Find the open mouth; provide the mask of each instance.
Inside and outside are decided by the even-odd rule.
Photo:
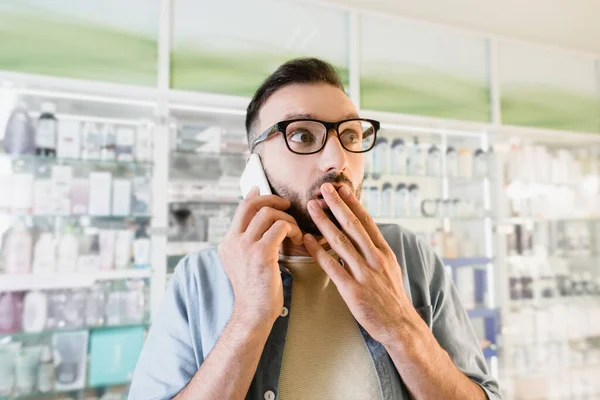
[[[323,195],[319,192],[315,197],[314,199],[318,202],[319,206],[323,209],[327,209],[329,207],[324,199]]]

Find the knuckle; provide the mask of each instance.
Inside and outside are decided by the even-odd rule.
[[[380,266],[384,265],[386,257],[379,251],[375,252],[374,251],[373,260],[376,265],[376,266]]]
[[[287,228],[288,224],[288,222],[283,220],[278,220],[273,224],[276,229],[278,230]]]
[[[338,272],[338,269],[341,268],[341,264],[336,260],[332,258],[328,258],[326,262],[327,267],[331,270]]]
[[[356,228],[361,226],[361,223],[357,216],[352,216],[347,220],[347,224],[351,227]]]
[[[372,216],[370,214],[366,214],[364,218],[364,223],[370,225],[374,224],[374,220]]]
[[[337,244],[342,245],[347,245],[349,242],[349,240],[347,236],[342,232],[338,232],[335,236],[335,238],[334,239]]]
[[[264,217],[268,216],[271,212],[271,208],[267,206],[264,206],[260,208],[257,214]]]

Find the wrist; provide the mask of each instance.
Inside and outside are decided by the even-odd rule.
[[[243,329],[246,329],[270,332],[275,321],[275,319],[265,313],[257,312],[236,304],[234,304],[234,307],[230,321]]]
[[[429,328],[413,307],[409,312],[404,314],[403,317],[398,319],[394,328],[390,330],[390,334],[385,338],[381,342],[388,351],[402,354],[406,356],[418,353],[423,349],[423,347],[428,345],[428,338],[432,335]]]

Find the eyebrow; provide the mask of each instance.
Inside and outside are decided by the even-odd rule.
[[[283,119],[283,120],[304,119],[318,119],[320,118],[316,118],[314,115],[307,113],[294,113],[290,114],[286,114]],[[346,115],[340,120],[352,119],[359,118],[359,116],[355,113],[350,113]]]

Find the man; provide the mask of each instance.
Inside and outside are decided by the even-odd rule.
[[[363,152],[371,150],[380,124],[376,121],[360,119],[332,66],[317,59],[297,59],[283,65],[261,85],[248,107],[246,126],[251,150],[260,156],[274,195],[259,196],[256,188],[238,208],[231,227],[219,247],[189,255],[181,261],[173,277],[162,308],[152,326],[134,376],[129,399],[333,399],[500,399],[498,386],[489,373],[468,318],[441,263],[429,246],[396,225],[378,227],[359,203],[364,170]]]

